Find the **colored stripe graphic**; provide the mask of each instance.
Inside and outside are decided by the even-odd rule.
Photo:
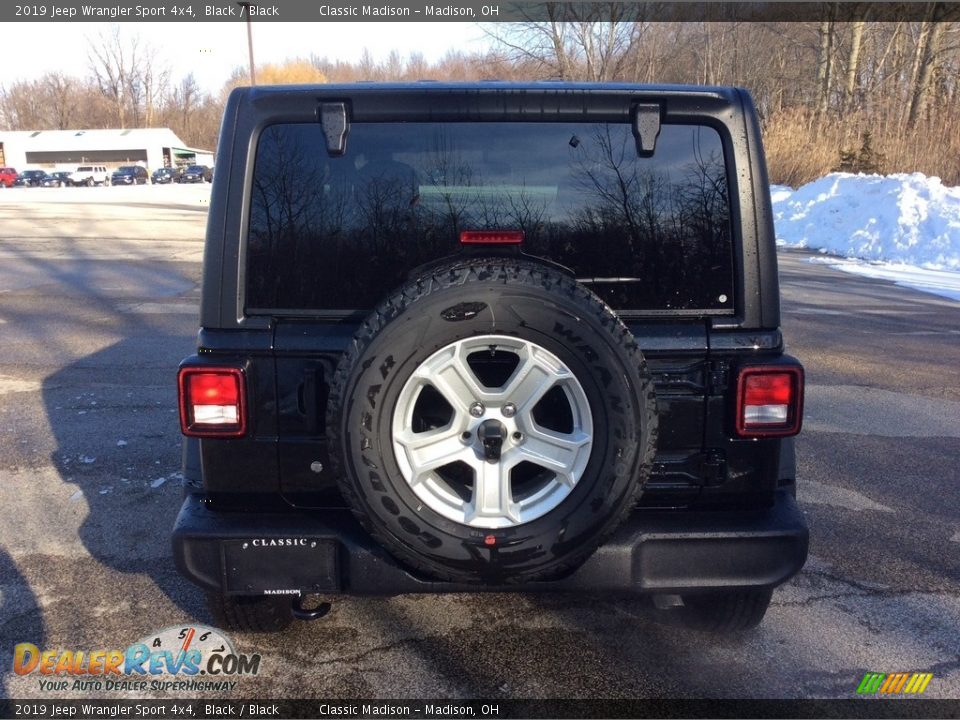
[[[857,694],[872,694],[877,693],[890,695],[895,694],[920,694],[924,692],[932,679],[932,673],[896,673],[892,674],[874,673],[866,673],[857,689]]]
[[[857,694],[872,694],[877,692],[886,675],[878,673],[866,673],[860,685],[857,690]]]
[[[916,673],[908,685],[912,685],[909,690],[909,694],[921,694],[926,688],[933,676],[931,673]]]
[[[890,676],[880,689],[880,692],[889,695],[895,695],[901,691],[909,676],[907,673],[895,673]]]

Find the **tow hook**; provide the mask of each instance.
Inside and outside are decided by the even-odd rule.
[[[331,609],[331,603],[322,601],[317,604],[310,603],[318,598],[316,595],[306,594],[294,599],[292,605],[292,614],[297,619],[305,621],[312,621],[320,618],[326,615]]]

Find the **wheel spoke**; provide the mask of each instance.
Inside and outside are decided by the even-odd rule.
[[[461,442],[456,427],[419,433],[405,431],[397,435],[395,439],[404,449],[416,482],[420,481],[427,472],[457,461],[472,462],[475,454]]]
[[[521,414],[531,412],[533,408],[552,387],[567,374],[566,369],[562,367],[553,367],[537,357],[535,351],[527,353],[511,378],[504,387],[501,392],[504,399],[513,403]]]
[[[562,482],[572,486],[578,478],[573,475],[573,469],[580,465],[581,453],[590,451],[591,437],[580,430],[570,434],[562,434],[536,428],[528,431],[523,443],[514,450],[517,462],[527,461],[553,471]]]
[[[463,353],[455,345],[449,352],[437,358],[437,362],[422,365],[417,374],[425,381],[432,385],[458,413],[467,413],[470,406],[474,401],[487,396],[468,364]]]
[[[467,523],[479,517],[500,518],[509,518],[515,522],[520,520],[517,505],[513,502],[510,484],[510,470],[503,462],[490,462],[482,461],[475,468],[475,483],[472,501],[467,511]]]

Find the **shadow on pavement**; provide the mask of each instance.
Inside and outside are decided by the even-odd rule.
[[[0,698],[11,698],[10,691],[3,679],[13,674],[13,656],[15,646],[20,643],[31,643],[42,649],[45,648],[46,640],[43,613],[38,600],[26,579],[20,572],[12,558],[4,551],[0,550],[0,659]]]

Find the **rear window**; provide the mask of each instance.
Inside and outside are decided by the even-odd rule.
[[[713,127],[693,125],[663,125],[653,158],[638,158],[631,128],[627,123],[353,123],[344,156],[329,157],[322,128],[317,124],[286,124],[267,127],[259,138],[251,190],[247,256],[246,310],[251,314],[281,311],[350,311],[371,309],[422,265],[460,252],[459,233],[465,230],[522,230],[522,252],[564,265],[619,312],[670,311],[733,312],[732,246],[727,176],[721,137]]]

